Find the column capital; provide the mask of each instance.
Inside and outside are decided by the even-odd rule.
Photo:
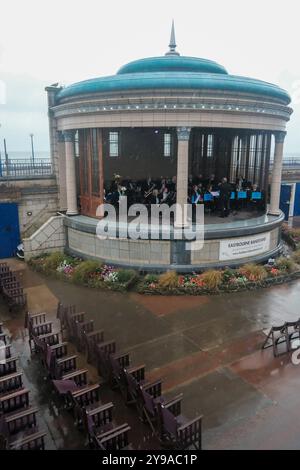
[[[65,140],[64,135],[62,131],[57,131],[57,141],[60,142],[64,142]]]
[[[285,138],[287,133],[284,131],[280,131],[275,133],[275,143],[277,144],[284,143]]]
[[[178,140],[184,141],[188,141],[189,139],[191,128],[192,127],[177,127],[177,134]]]
[[[72,142],[74,139],[75,131],[73,130],[64,130],[66,131],[62,131],[62,132],[65,142]]]

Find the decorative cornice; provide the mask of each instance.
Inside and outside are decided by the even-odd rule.
[[[189,139],[190,134],[191,130],[191,127],[178,127],[177,130],[177,134],[178,140],[184,141],[188,141]]]
[[[205,102],[201,101],[193,102],[188,101],[175,103],[168,102],[168,100],[156,102],[149,100],[149,102],[144,101],[136,104],[116,104],[118,103],[110,104],[104,103],[94,104],[85,104],[81,103],[75,104],[64,104],[51,108],[54,112],[56,118],[73,115],[88,114],[112,114],[128,112],[166,112],[170,113],[179,111],[206,112],[214,113],[223,112],[234,114],[242,114],[269,115],[284,119],[288,121],[292,112],[291,108],[279,106],[270,107],[262,105],[260,106],[256,104],[248,105],[233,103],[235,104],[222,104]]]

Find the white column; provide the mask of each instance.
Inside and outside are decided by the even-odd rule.
[[[189,139],[191,128],[187,127],[178,127],[177,130],[178,141],[177,160],[177,199],[176,197],[177,208],[175,216],[175,227],[183,227],[188,225],[186,214],[184,210],[184,205],[187,204],[188,192],[188,161]]]
[[[60,211],[67,211],[67,197],[66,186],[67,188],[66,181],[66,170],[65,147],[65,141],[63,133],[59,131],[57,134],[57,143],[58,165],[58,175],[59,197],[59,207]]]
[[[280,205],[281,180],[282,174],[282,167],[283,153],[284,143],[286,132],[277,132],[275,135],[275,145],[274,160],[272,172],[271,190],[270,205],[268,213],[271,215],[279,215],[280,213],[279,205]]]
[[[74,131],[64,131],[63,133],[65,141],[65,147],[66,169],[66,183],[67,205],[67,215],[74,215],[78,214],[77,203],[76,177],[75,163],[74,148]]]

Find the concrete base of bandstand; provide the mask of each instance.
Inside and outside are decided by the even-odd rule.
[[[99,219],[78,215],[80,216],[65,217],[64,222],[66,233],[66,251],[73,255],[88,259],[98,259],[105,263],[117,266],[133,268],[143,271],[158,271],[175,270],[179,272],[190,272],[209,268],[232,267],[251,262],[262,262],[278,255],[282,251],[281,234],[281,226],[284,220],[284,216],[281,212],[278,216],[272,216],[265,214],[254,214],[250,217],[242,217],[242,213],[225,219],[211,220],[208,216],[204,225],[192,225],[190,229],[195,235],[194,240],[188,239],[177,239],[173,226],[168,233],[168,227],[162,225],[141,227],[142,239],[135,240],[124,234],[124,223],[109,222],[115,225],[115,233],[104,238],[97,235],[97,227]]]

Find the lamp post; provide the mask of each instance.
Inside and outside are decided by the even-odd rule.
[[[35,158],[34,149],[34,145],[33,140],[34,134],[31,133],[30,135],[31,141],[31,150],[32,160],[32,164],[34,167]]]

